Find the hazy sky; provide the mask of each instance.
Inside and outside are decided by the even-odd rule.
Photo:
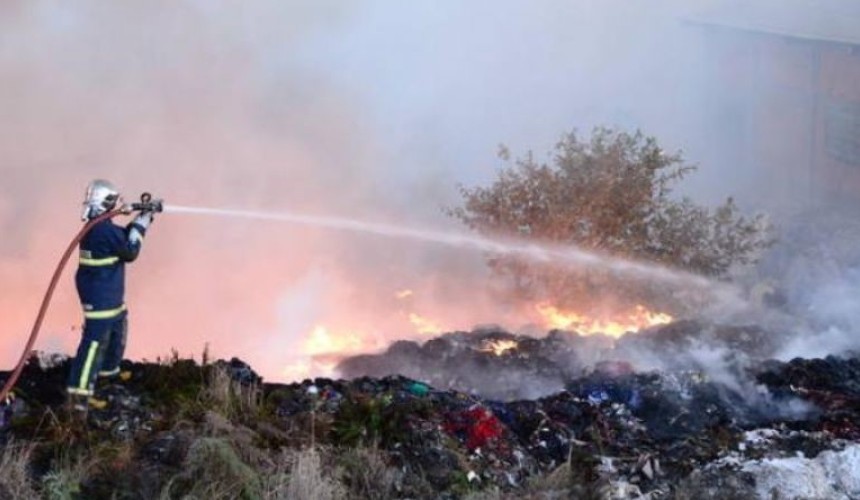
[[[689,50],[673,50],[667,40],[695,39],[694,29],[683,24],[679,11],[658,2],[617,2],[581,1],[366,2],[331,30],[319,30],[308,37],[291,63],[351,94],[362,104],[362,126],[378,131],[398,175],[410,179],[438,181],[440,172],[450,181],[484,181],[493,174],[495,147],[502,142],[521,152],[531,148],[540,153],[547,151],[562,132],[576,128],[585,131],[598,124],[640,127],[660,134],[680,136],[677,117],[667,111],[680,107],[696,88],[683,85],[697,77],[689,66]],[[679,136],[667,139],[674,147],[682,147]]]

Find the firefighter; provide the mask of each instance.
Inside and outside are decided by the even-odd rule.
[[[124,299],[125,277],[125,264],[133,261],[138,257],[145,233],[153,220],[153,212],[142,211],[125,227],[116,225],[108,218],[94,225],[81,241],[79,266],[75,278],[77,291],[83,308],[84,324],[81,340],[69,374],[67,390],[73,409],[86,411],[90,404],[100,405],[104,404],[93,397],[97,378],[109,379],[119,376],[127,336],[128,314]],[[87,221],[123,205],[119,192],[109,181],[95,180],[88,185],[83,206],[82,220]]]

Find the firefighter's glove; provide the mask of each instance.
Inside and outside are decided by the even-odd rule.
[[[150,226],[154,219],[153,212],[147,211],[143,211],[134,219],[134,223],[141,226],[142,228],[146,229]]]

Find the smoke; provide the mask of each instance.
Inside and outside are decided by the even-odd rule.
[[[7,286],[1,305],[6,330],[0,350],[4,364],[10,364],[24,340],[49,275],[66,241],[75,233],[79,199],[88,180],[105,176],[123,188],[128,199],[147,189],[171,201],[207,205],[373,215],[394,214],[399,207],[389,202],[380,181],[390,178],[392,167],[381,162],[380,137],[364,123],[362,105],[341,83],[302,66],[301,50],[312,38],[339,30],[355,8],[332,2],[306,7],[299,3],[269,2],[249,6],[235,2],[205,3],[190,2],[103,6],[93,2],[71,6],[39,2],[4,6],[0,68],[3,107],[13,119],[3,120],[0,142],[2,185],[2,282]],[[207,343],[216,354],[260,360],[259,370],[272,379],[282,379],[318,322],[333,323],[367,337],[412,332],[408,320],[389,321],[381,305],[420,273],[421,248],[332,235],[325,232],[219,220],[202,221],[164,215],[155,222],[140,260],[130,267],[128,300],[132,313],[128,356],[154,358],[176,348],[184,355],[200,353]],[[40,346],[71,351],[78,339],[80,315],[70,278],[58,292]],[[392,259],[400,253],[418,255],[413,259]],[[411,275],[397,269],[411,266]]]
[[[856,334],[860,328],[860,235],[856,207],[848,207],[838,211],[830,210],[819,211],[794,220],[786,226],[784,243],[762,263],[762,270],[770,278],[773,288],[782,295],[783,307],[794,320],[790,338],[777,354],[780,359],[790,359],[796,357],[822,357],[830,354],[845,355],[860,350],[860,337]]]
[[[216,4],[170,3],[105,6],[94,2],[68,6],[47,2],[4,5],[0,59],[1,102],[8,118],[0,124],[2,260],[4,334],[2,350],[4,364],[10,363],[21,344],[60,251],[76,229],[75,215],[83,188],[92,177],[107,177],[123,188],[129,199],[146,188],[169,200],[254,207],[282,206],[371,211],[381,197],[372,184],[379,175],[374,148],[375,138],[353,126],[360,115],[341,92],[291,67],[290,56],[303,39],[322,29],[334,29],[350,8],[318,2],[312,10],[275,1],[251,7],[232,2]],[[335,265],[340,248],[346,244],[312,231],[292,232],[256,225],[162,218],[151,231],[141,260],[130,268],[131,333],[129,355],[155,357],[177,347],[183,354],[198,353],[208,341],[215,351],[253,359],[257,353],[290,345],[276,337],[278,297],[317,266]],[[77,341],[78,305],[68,279],[57,295],[42,346],[62,344],[68,353]],[[277,376],[279,369],[274,365],[263,367],[266,374]]]
[[[439,208],[457,202],[456,185],[488,182],[500,165],[492,159],[500,141],[515,151],[548,151],[561,132],[604,124],[640,129],[659,137],[668,150],[681,148],[702,167],[683,191],[707,202],[754,191],[736,182],[751,177],[731,162],[734,132],[713,118],[733,96],[725,92],[706,93],[708,32],[688,22],[687,2],[544,1],[539,4],[509,1],[455,3],[378,1],[136,2],[117,4],[38,1],[0,3],[0,230],[0,312],[3,318],[0,365],[11,365],[23,343],[56,259],[77,228],[78,205],[87,181],[99,176],[113,180],[130,199],[145,189],[176,204],[351,216],[415,227],[453,228]],[[216,355],[244,357],[270,380],[299,377],[311,351],[321,356],[329,349],[350,352],[381,348],[394,338],[428,338],[415,330],[416,317],[443,330],[468,329],[478,323],[500,323],[515,329],[524,322],[516,305],[495,300],[480,254],[286,225],[165,214],[156,220],[139,261],[129,267],[128,292],[131,320],[128,356],[153,358],[175,348],[182,354],[198,354],[207,343]],[[57,293],[39,347],[71,352],[78,341],[80,313],[69,275]],[[758,208],[767,204],[759,195],[739,199],[745,207]]]

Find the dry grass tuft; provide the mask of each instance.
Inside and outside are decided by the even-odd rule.
[[[294,463],[296,453],[283,449],[262,475],[263,479],[262,491],[264,500],[275,500],[286,499],[289,487],[290,473]]]
[[[79,457],[75,460],[71,459],[65,454],[53,464],[52,470],[42,477],[41,482],[41,486],[44,497],[53,500],[70,500],[80,498],[81,488],[81,484],[86,477],[88,472],[88,468],[83,458]]]
[[[202,396],[212,409],[232,420],[239,419],[251,419],[259,416],[261,409],[262,392],[258,384],[244,385],[232,379],[226,366],[216,364],[211,367]]]
[[[169,481],[162,493],[162,498],[252,499],[261,498],[261,481],[257,473],[241,460],[229,443],[221,439],[207,437],[198,439],[190,447],[182,472]]]
[[[17,500],[26,500],[39,498],[29,474],[30,459],[34,449],[34,445],[8,443],[0,451],[0,498],[7,498]]]
[[[349,498],[365,498],[371,500],[387,500],[396,498],[398,493],[397,489],[398,471],[387,465],[381,452],[376,448],[363,447],[345,450],[339,460],[343,470],[342,476],[344,485],[348,488]]]
[[[348,497],[344,487],[337,479],[337,472],[323,465],[323,458],[320,452],[314,448],[309,448],[296,454],[289,476],[289,482],[286,489],[286,495],[282,497],[278,496],[273,498],[286,498],[298,500],[336,500]]]

